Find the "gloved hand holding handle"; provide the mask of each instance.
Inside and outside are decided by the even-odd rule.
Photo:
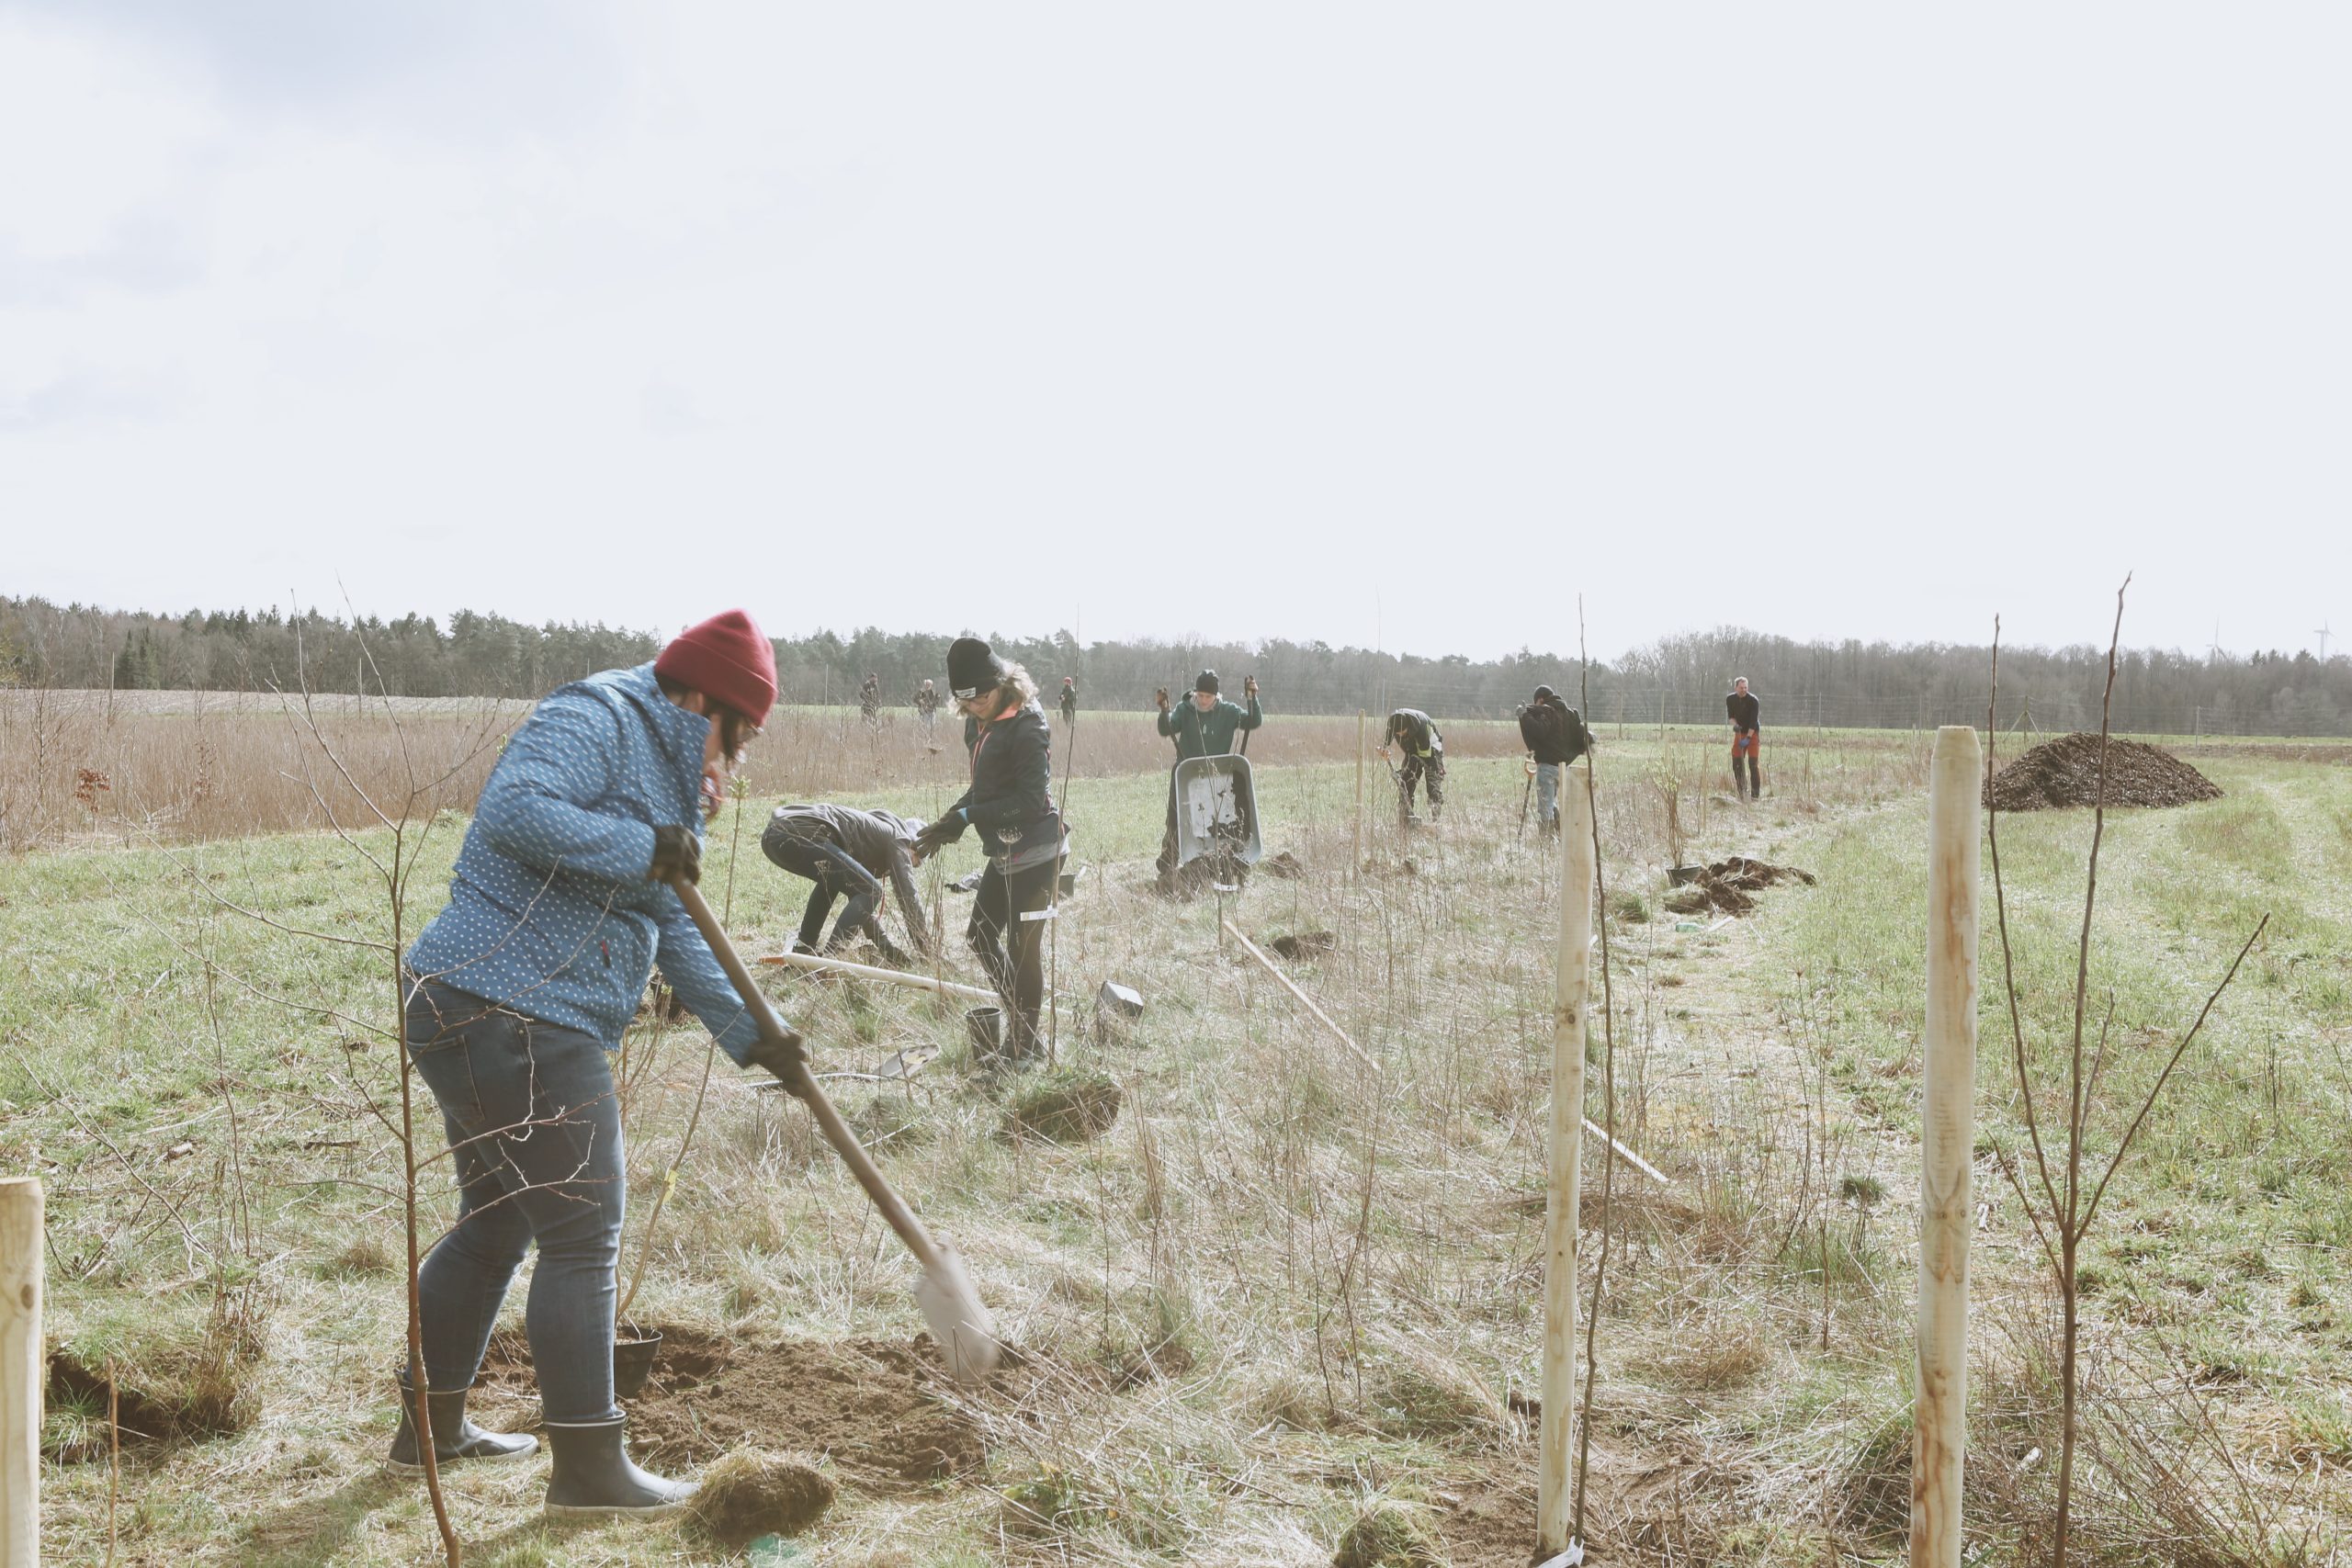
[[[673,882],[682,880],[690,885],[698,883],[701,863],[700,842],[690,829],[677,825],[664,825],[653,829],[655,846],[647,881]]]

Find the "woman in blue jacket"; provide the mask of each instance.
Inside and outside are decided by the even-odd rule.
[[[1043,919],[1028,918],[1048,910],[1065,847],[1063,826],[1051,795],[1050,731],[1033,681],[1023,668],[997,658],[985,641],[965,637],[951,646],[947,659],[950,688],[967,720],[966,738],[970,755],[970,788],[915,839],[914,863],[961,837],[967,824],[982,829],[987,863],[967,929],[967,941],[981,959],[1012,1021],[1004,1050],[1006,1066],[1021,1066],[1041,1055],[1038,1024],[1043,998]]]
[[[686,630],[650,665],[606,671],[551,693],[512,736],[487,783],[456,862],[449,902],[408,951],[407,1053],[442,1111],[460,1191],[460,1218],[423,1261],[419,1278],[426,1409],[437,1462],[526,1458],[535,1439],[488,1433],[465,1419],[464,1404],[512,1276],[532,1245],[539,1251],[526,1322],[553,1459],[546,1507],[553,1515],[660,1514],[681,1507],[694,1486],[652,1476],[628,1461],[612,1384],[612,1342],[626,1170],[610,1058],[656,967],[733,1059],[794,1081],[803,1054],[797,1034],[764,1039],[669,884],[698,878],[704,812],[775,701],[774,649],[745,613],[734,609]],[[390,1460],[399,1470],[422,1469],[410,1393]]]

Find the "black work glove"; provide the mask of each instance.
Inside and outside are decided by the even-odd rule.
[[[1155,701],[1158,710],[1163,713],[1169,711],[1170,701],[1169,690],[1165,687],[1159,687],[1155,694]]]
[[[745,1058],[745,1066],[767,1069],[789,1092],[798,1093],[805,1083],[808,1060],[803,1037],[787,1026],[780,1035],[763,1034],[750,1046]]]
[[[701,864],[700,843],[691,830],[681,826],[666,825],[654,828],[655,846],[648,880],[667,883],[681,877],[691,883],[698,883]]]
[[[961,812],[950,814],[927,825],[915,838],[913,848],[916,859],[927,858],[944,845],[955,842],[960,839],[965,829],[966,823]]]

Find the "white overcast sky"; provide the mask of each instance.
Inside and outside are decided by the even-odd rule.
[[[2100,638],[2116,581],[2134,570],[2132,643],[2306,648],[2327,618],[2352,647],[2352,11],[2336,5],[1040,5],[590,4],[583,0],[0,0],[0,592],[166,610],[352,599],[364,613],[472,609],[663,628],[740,602],[778,635],[854,627],[1330,639],[1430,653],[1572,648],[1580,591],[1597,654],[1721,622],[1799,637],[1982,641],[1996,610],[2018,643]]]

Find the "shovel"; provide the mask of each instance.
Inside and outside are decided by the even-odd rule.
[[[889,1184],[805,1067],[786,1088],[807,1103],[820,1130],[883,1216],[922,1267],[915,1296],[952,1377],[965,1383],[977,1382],[998,1364],[1000,1350],[989,1314],[952,1248],[933,1236]],[[753,980],[695,885],[681,879],[671,884],[763,1032],[783,1034],[786,1029]]]

